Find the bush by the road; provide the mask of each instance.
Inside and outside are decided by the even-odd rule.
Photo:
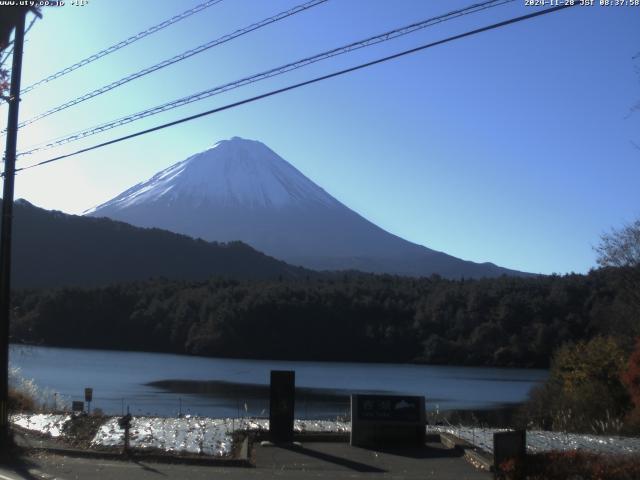
[[[9,412],[13,413],[18,412],[34,412],[36,409],[36,401],[30,396],[26,393],[22,391],[11,388],[9,389],[8,404],[8,408]]]

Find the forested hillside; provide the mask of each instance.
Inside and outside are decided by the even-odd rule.
[[[211,356],[284,359],[423,362],[444,364],[547,367],[552,354],[560,345],[600,335],[614,335],[631,345],[638,330],[638,321],[625,306],[622,269],[610,268],[593,271],[587,275],[550,276],[453,281],[434,277],[422,279],[356,274],[288,281],[236,281],[217,279],[193,283],[163,280],[115,285],[96,289],[71,288],[17,292],[14,297],[12,341],[61,346],[172,352]]]
[[[64,285],[98,286],[116,282],[141,280],[161,276],[175,279],[204,280],[213,276],[260,279],[295,278],[310,273],[263,254],[240,242],[219,243],[205,241],[157,229],[140,228],[104,218],[91,218],[65,214],[36,207],[23,200],[18,200],[14,207],[12,285],[17,288],[34,287],[41,288]]]

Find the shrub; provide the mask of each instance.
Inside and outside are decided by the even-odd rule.
[[[631,407],[630,397],[621,379],[620,375],[625,365],[625,353],[611,337],[594,337],[591,341],[562,346],[554,357],[547,382],[533,391],[525,408],[525,414],[531,427],[538,427],[555,430],[595,432],[618,432],[622,427],[622,420]]]
[[[57,394],[50,389],[39,387],[33,379],[29,379],[22,376],[20,369],[15,367],[10,367],[9,372],[10,395],[13,395],[15,402],[9,404],[10,411],[41,411],[50,412],[63,411],[68,409],[68,404],[67,399]]]
[[[24,392],[11,388],[9,390],[8,402],[8,406],[9,412],[32,412],[36,410],[36,403],[34,399],[30,396]]]

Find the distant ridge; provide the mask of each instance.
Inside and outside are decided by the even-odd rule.
[[[366,272],[421,276],[436,274],[449,278],[473,278],[528,274],[486,263],[466,261],[407,241],[380,228],[341,203],[261,142],[234,137],[216,143],[213,147],[190,157],[158,173],[148,180],[135,185],[109,201],[86,212],[88,216],[112,218],[143,227],[156,227],[208,240],[225,241],[240,240],[267,254],[292,264],[320,270],[358,270]]]
[[[13,272],[12,286],[18,288],[25,287],[98,286],[121,281],[145,280],[151,277],[164,277],[174,279],[203,280],[213,276],[254,279],[298,278],[309,273],[263,254],[242,243],[216,244],[157,229],[144,229],[104,218],[99,219],[65,214],[61,212],[41,209],[24,200],[17,200],[14,207]]]

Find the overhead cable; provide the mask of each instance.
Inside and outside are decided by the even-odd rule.
[[[191,57],[214,47],[222,44],[268,25],[274,23],[328,1],[329,0],[311,0],[307,2],[284,11],[226,35],[188,50],[156,64],[133,73],[113,82],[59,105],[20,123],[18,127],[23,127],[39,120],[112,90],[134,80]]]
[[[322,81],[356,71],[440,45],[484,32],[492,30],[575,6],[576,4],[566,4],[542,10],[496,23],[407,50],[355,66],[278,89],[203,112],[120,137],[72,152],[45,160],[34,164],[16,169],[16,172],[26,170],[55,162],[84,153],[147,134],[200,118],[276,95]]]
[[[209,0],[170,18],[111,46],[104,49],[36,82],[21,90],[21,96],[39,86],[61,77],[73,71],[97,60],[131,44],[143,38],[159,31],[171,25],[195,14],[222,1],[223,0]]]
[[[201,100],[250,84],[280,75],[320,61],[383,42],[462,16],[515,1],[513,0],[491,0],[431,18],[399,28],[302,59],[256,74],[199,92],[135,113],[70,134],[30,148],[19,153],[20,156],[31,154],[85,138],[147,117]]]

